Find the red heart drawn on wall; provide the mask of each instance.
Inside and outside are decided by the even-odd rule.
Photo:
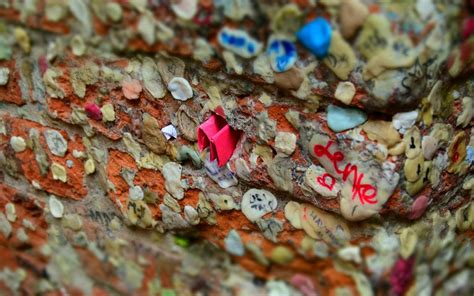
[[[325,173],[321,176],[317,177],[317,180],[319,184],[327,188],[332,191],[332,190],[334,187],[336,181],[334,177],[327,173]]]

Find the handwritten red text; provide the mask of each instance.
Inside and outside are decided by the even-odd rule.
[[[329,141],[326,146],[323,146],[318,144],[314,146],[314,152],[317,157],[326,157],[332,162],[335,172],[343,178],[341,179],[345,182],[352,173],[354,180],[352,191],[352,197],[353,201],[357,196],[361,204],[363,205],[366,203],[370,204],[374,204],[377,202],[376,197],[377,193],[377,189],[372,185],[363,183],[364,174],[358,172],[358,167],[350,163],[346,164],[344,170],[340,170],[338,163],[344,160],[344,155],[339,151],[337,151],[332,154],[329,150],[334,141]],[[318,182],[323,186],[328,187],[325,180],[318,179]]]

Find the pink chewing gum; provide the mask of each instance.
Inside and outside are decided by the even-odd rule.
[[[93,103],[88,103],[90,104],[85,105],[85,111],[88,117],[92,119],[97,121],[101,121],[102,119],[102,113],[100,109],[97,105]]]

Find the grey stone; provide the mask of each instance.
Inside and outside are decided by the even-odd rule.
[[[283,223],[281,220],[273,218],[268,218],[270,219],[259,219],[256,221],[257,225],[262,232],[264,237],[269,240],[275,243],[277,242],[277,237],[279,233],[283,230]]]
[[[200,220],[200,218],[198,212],[192,206],[188,205],[187,204],[184,208],[184,213],[185,219],[188,223],[192,225],[196,225],[199,224]]]
[[[6,239],[7,238],[11,235],[12,229],[12,227],[6,216],[2,213],[0,211],[0,231],[3,235]]]
[[[0,85],[2,85],[2,86],[7,84],[9,79],[10,70],[7,68],[1,67],[0,70]]]
[[[225,245],[225,249],[231,254],[237,256],[243,256],[245,252],[245,249],[241,239],[240,236],[236,230],[232,229],[233,230],[230,230],[227,236],[224,240]]]
[[[139,186],[133,186],[129,188],[129,198],[134,201],[141,200],[144,198],[144,193],[141,187]]]
[[[214,181],[222,188],[227,188],[238,184],[238,180],[235,177],[233,173],[229,170],[227,166],[219,167],[216,160],[210,161],[208,155],[206,159],[204,164],[206,171],[207,175]]]
[[[254,222],[266,214],[275,210],[277,206],[277,200],[274,195],[270,192],[265,190],[255,189],[255,188],[247,191],[243,196],[241,206],[242,211],[247,218],[251,221]]]
[[[277,132],[275,139],[275,148],[277,152],[282,153],[287,155],[291,155],[294,151],[296,147],[296,136],[294,133],[286,132]]]
[[[170,209],[169,207],[161,203],[159,207],[162,213],[162,220],[166,229],[182,229],[189,228],[190,226],[188,222],[179,214]]]
[[[176,199],[180,200],[184,198],[184,191],[181,184],[181,176],[182,166],[174,162],[169,162],[164,165],[162,169],[162,173],[165,179],[165,187],[168,192]]]
[[[47,130],[43,133],[46,139],[48,147],[52,154],[63,157],[65,156],[68,146],[67,142],[62,135],[62,134],[55,130]]]
[[[161,79],[156,63],[150,58],[145,58],[143,64],[141,68],[141,72],[145,89],[156,99],[165,97],[166,90]]]

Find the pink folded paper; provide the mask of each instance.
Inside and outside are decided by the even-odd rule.
[[[199,126],[197,131],[198,141],[198,146],[201,151],[210,145],[210,139],[220,130],[224,127],[227,123],[224,118],[221,117],[214,114],[212,114],[206,121]],[[215,159],[211,154],[211,160]]]
[[[240,132],[233,129],[228,125],[224,118],[213,113],[206,121],[199,126],[197,131],[198,139],[198,146],[201,151],[210,145],[210,160],[214,160],[217,158],[219,167],[225,165],[232,155],[240,136]]]
[[[211,139],[211,145],[210,149],[212,154],[217,155],[218,165],[221,167],[225,165],[232,155],[234,151],[240,136],[240,132],[233,129],[228,125],[227,125],[222,129],[215,135]]]

